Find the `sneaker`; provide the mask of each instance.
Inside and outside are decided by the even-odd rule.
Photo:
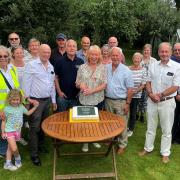
[[[23,165],[22,164],[21,160],[15,160],[15,165],[18,169],[19,168]]]
[[[24,125],[25,127],[25,128],[29,129],[29,123],[27,122],[26,121]]]
[[[29,143],[23,138],[20,138],[19,143],[25,146]]]
[[[127,133],[127,136],[130,137],[133,135],[133,131],[129,130]]]
[[[83,152],[88,152],[89,148],[88,147],[88,143],[84,143],[82,149]]]
[[[11,170],[9,171],[13,171],[17,170],[17,167],[15,166],[11,163],[5,163],[4,165],[4,169]]]
[[[97,148],[101,148],[101,145],[98,143],[93,143],[94,147]]]

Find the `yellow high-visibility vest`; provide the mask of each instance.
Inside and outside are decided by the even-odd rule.
[[[1,73],[0,74],[0,110],[2,110],[3,109],[5,105],[8,92],[8,88]],[[17,89],[21,90],[20,89],[20,85],[19,84],[17,72],[15,67],[14,66],[10,69],[10,73],[14,84],[14,88]]]

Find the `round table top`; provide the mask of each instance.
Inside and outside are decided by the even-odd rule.
[[[71,142],[91,142],[102,141],[106,139],[112,138],[118,135],[124,130],[125,126],[125,121],[119,116],[110,112],[104,111],[99,111],[100,122],[81,122],[75,123],[69,122],[69,113],[70,112],[66,111],[64,112],[60,112],[52,115],[45,119],[42,124],[42,128],[45,133],[51,137],[64,141]]]

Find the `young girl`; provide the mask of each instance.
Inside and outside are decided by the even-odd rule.
[[[6,155],[6,161],[4,165],[4,169],[8,169],[9,170],[14,171],[21,167],[22,166],[21,159],[17,146],[16,141],[18,141],[20,139],[21,133],[21,128],[23,124],[23,114],[30,115],[36,110],[39,104],[38,102],[35,102],[33,108],[28,111],[22,104],[23,100],[23,99],[22,95],[20,91],[16,89],[14,89],[10,91],[7,97],[7,104],[4,109],[6,120],[4,121],[2,121],[2,138],[7,138],[8,143],[8,147]],[[12,155],[14,155],[15,161],[15,165],[13,165],[11,161],[12,157]]]

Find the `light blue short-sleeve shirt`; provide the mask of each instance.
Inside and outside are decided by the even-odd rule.
[[[84,54],[82,49],[80,49],[80,50],[76,52],[77,57],[83,60],[85,64],[87,61],[87,59],[85,55]]]
[[[19,107],[7,106],[5,107],[4,110],[6,118],[5,132],[21,131],[21,128],[23,124],[23,114],[26,114],[28,112],[26,108],[22,105],[17,106]]]
[[[107,86],[105,96],[111,98],[115,99],[122,98],[127,98],[127,92],[128,88],[133,88],[134,86],[134,84],[131,70],[126,66],[123,64],[119,64],[117,68],[116,68],[114,72],[112,70],[112,64],[108,64],[107,67]]]

